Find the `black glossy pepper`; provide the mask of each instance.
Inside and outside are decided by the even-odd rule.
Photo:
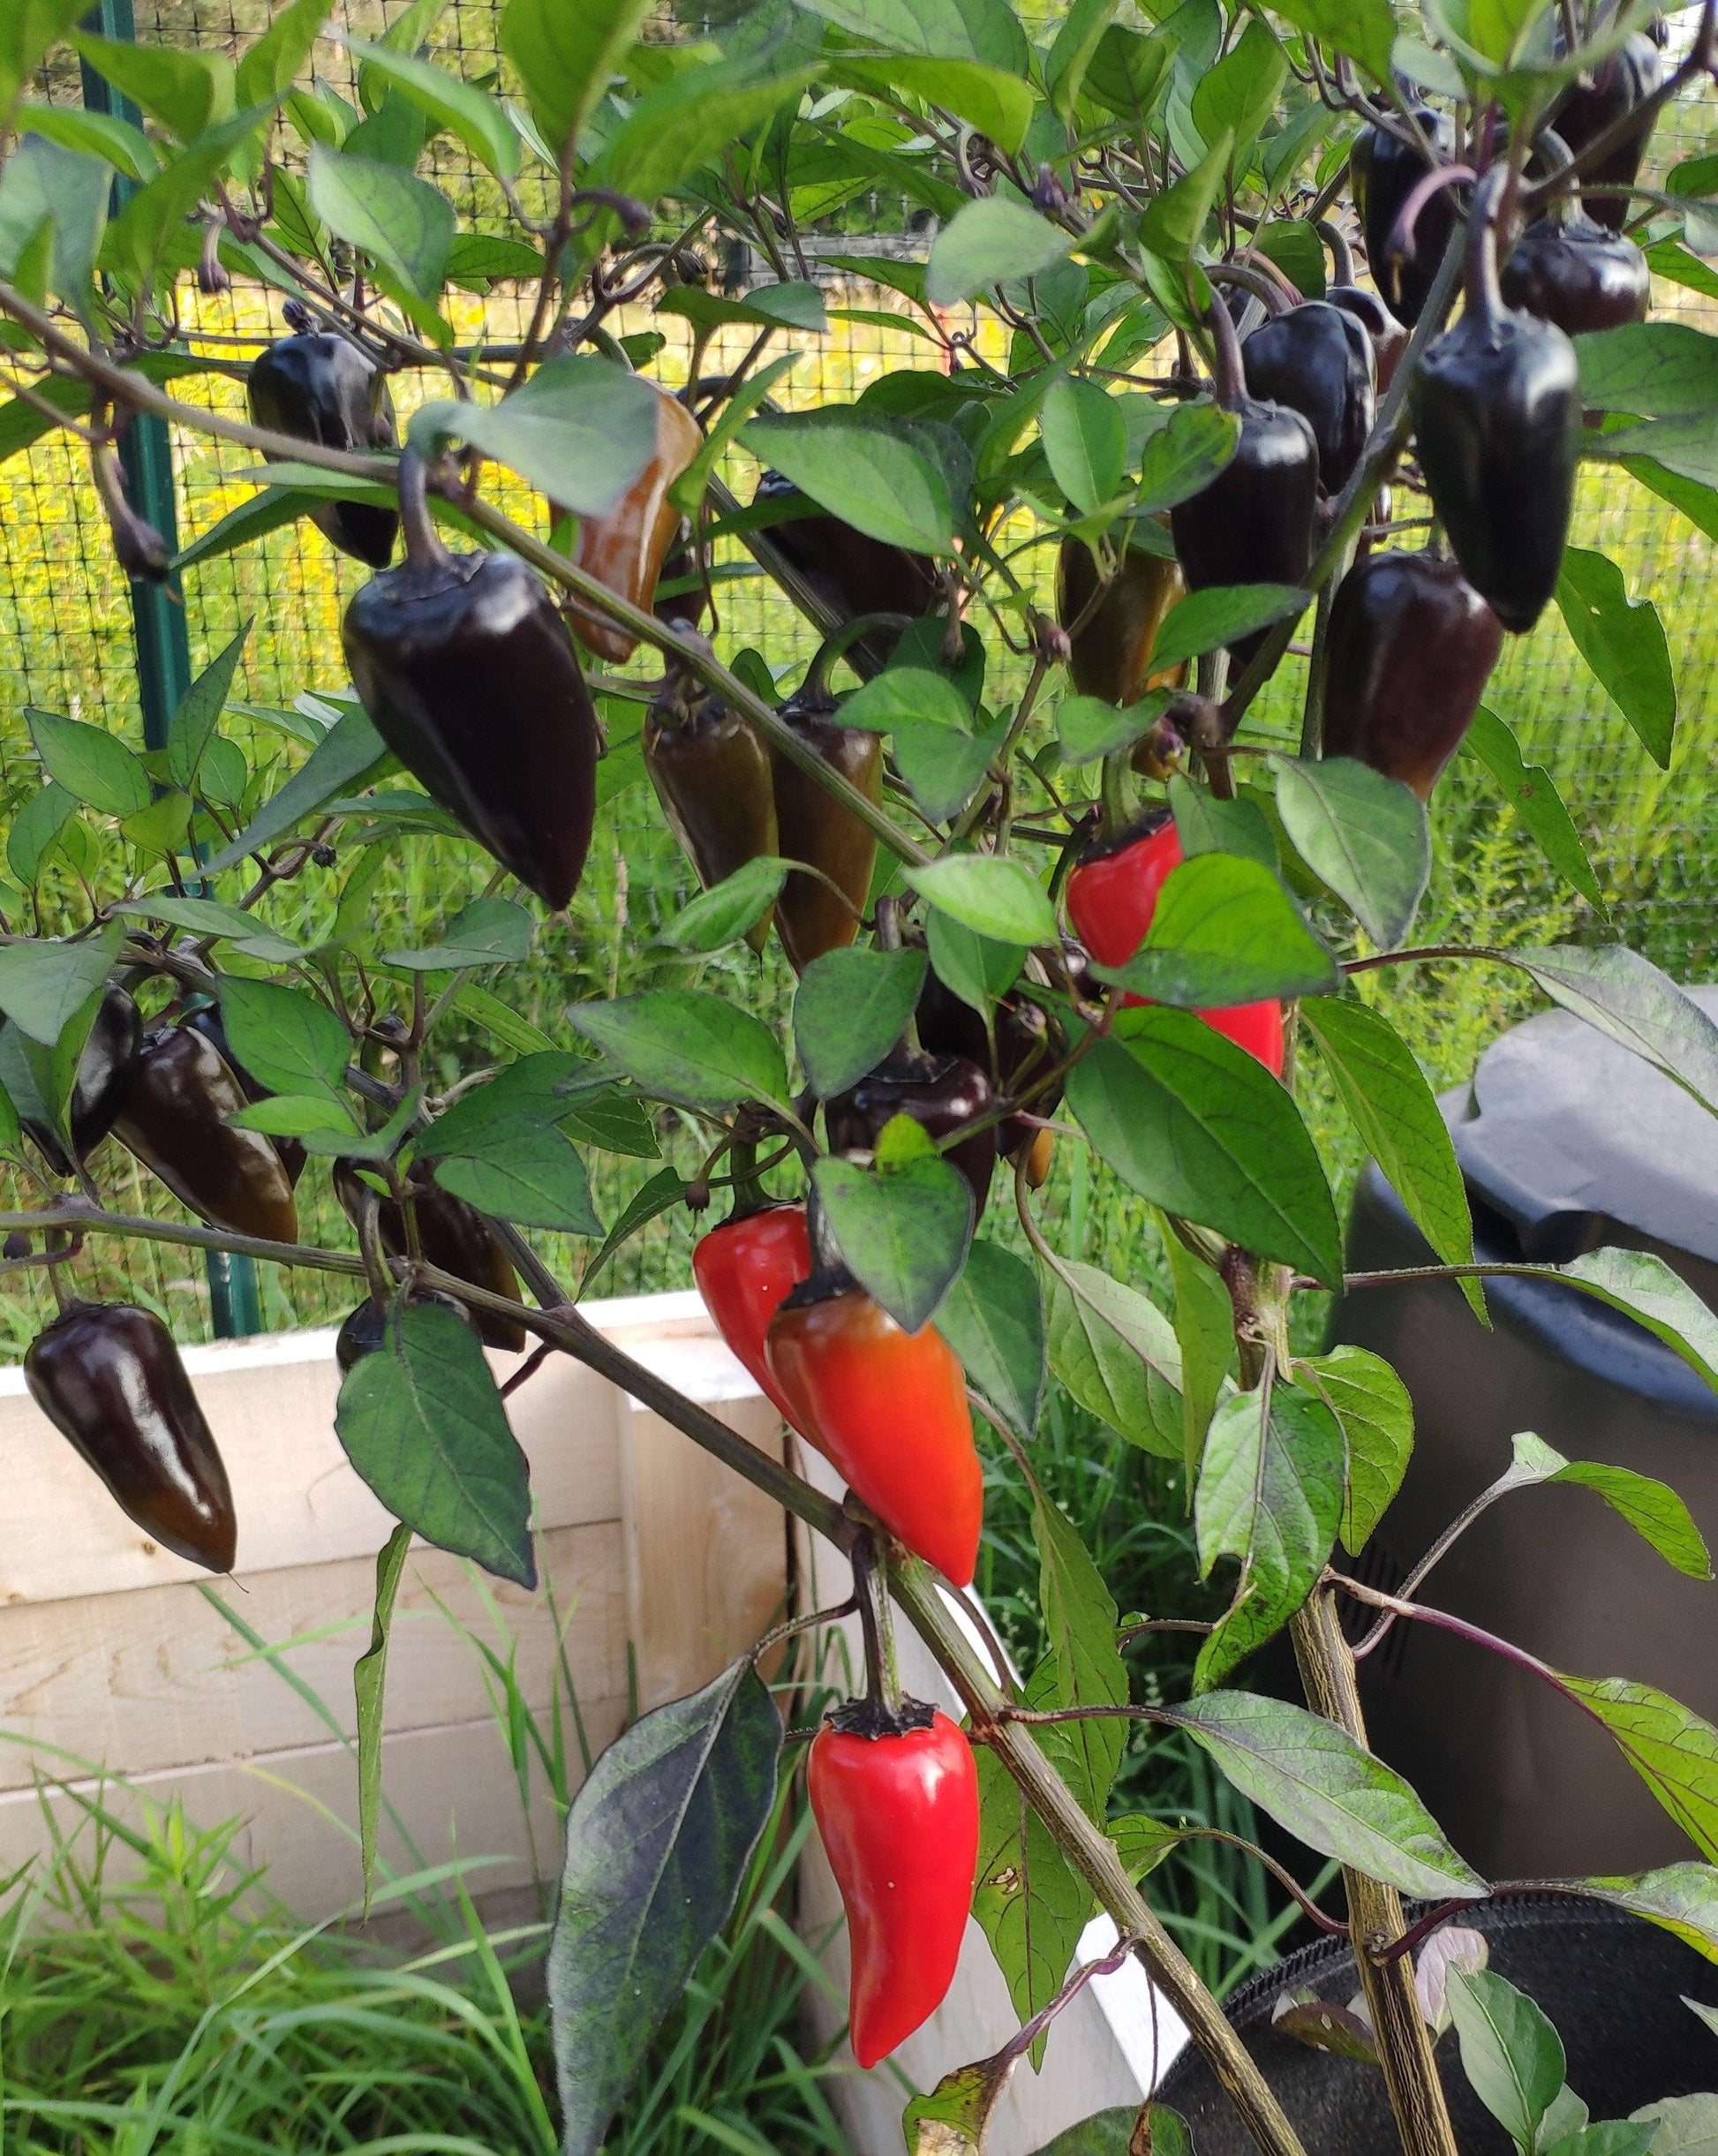
[[[260,427],[337,449],[367,452],[393,446],[396,441],[395,414],[384,376],[371,358],[343,335],[310,329],[308,313],[290,302],[286,313],[299,332],[267,347],[251,366],[246,390],[252,422]],[[399,520],[395,509],[368,503],[326,501],[311,508],[311,518],[335,547],[376,569],[385,568],[392,557]]]

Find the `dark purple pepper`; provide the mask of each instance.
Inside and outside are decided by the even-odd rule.
[[[1571,152],[1578,154],[1617,120],[1644,104],[1663,83],[1664,62],[1659,45],[1647,32],[1632,32],[1621,48],[1596,66],[1590,85],[1577,85],[1551,117],[1550,124]],[[1630,187],[1637,179],[1657,117],[1655,110],[1644,115],[1639,125],[1595,166],[1582,173],[1583,185],[1590,190],[1601,185]],[[1586,205],[1592,218],[1614,231],[1621,231],[1631,207],[1628,196],[1592,193]]]
[[[814,509],[767,528],[765,536],[834,614],[838,625],[873,613],[894,613],[917,618],[930,612],[941,592],[933,560],[874,539],[831,515]],[[883,668],[897,638],[892,631],[878,629],[848,648],[847,655],[855,672],[868,678]],[[754,505],[796,494],[793,483],[775,471],[765,471],[753,497]]]
[[[872,1151],[885,1126],[898,1113],[910,1117],[938,1142],[993,1109],[996,1091],[984,1070],[975,1061],[958,1054],[936,1055],[903,1043],[850,1090],[825,1103],[825,1128],[832,1152]],[[967,1178],[981,1213],[989,1195],[998,1150],[997,1125],[993,1122],[948,1147],[946,1157]]]
[[[248,1102],[253,1104],[274,1097],[270,1090],[258,1083],[230,1050],[219,1006],[211,1003],[189,1013],[181,1021],[181,1027],[200,1034],[214,1046],[237,1082]],[[308,1157],[303,1142],[296,1137],[275,1135],[269,1141],[286,1172],[289,1181],[296,1190]]]
[[[1408,344],[1410,330],[1393,313],[1378,292],[1352,285],[1336,285],[1327,290],[1326,301],[1358,320],[1366,331],[1373,347],[1376,396],[1388,393],[1398,363]]]
[[[1391,257],[1389,246],[1397,219],[1413,188],[1431,169],[1417,148],[1375,125],[1368,125],[1357,135],[1350,158],[1351,187],[1362,224],[1372,278],[1401,321],[1412,328],[1423,308],[1456,222],[1456,207],[1447,188],[1432,196],[1421,210],[1415,230],[1413,258],[1399,261]],[[1454,124],[1447,115],[1422,106],[1414,116],[1442,163],[1454,156]]]
[[[1339,494],[1359,461],[1374,422],[1375,361],[1367,329],[1353,314],[1324,301],[1309,301],[1264,322],[1244,341],[1241,349],[1247,388],[1253,396],[1298,411],[1312,427],[1318,451],[1320,485],[1327,495]]]
[[[422,1256],[435,1268],[501,1297],[517,1300],[518,1281],[512,1263],[489,1220],[471,1204],[433,1184],[426,1169],[414,1164],[408,1179]],[[516,1352],[525,1346],[525,1331],[516,1320],[494,1313],[473,1310],[471,1319],[487,1345]],[[391,1197],[379,1199],[378,1224],[383,1249],[393,1258],[408,1254],[403,1209]],[[350,1219],[358,1220],[365,1187],[350,1160],[335,1160],[332,1178],[335,1195]]]
[[[393,446],[396,439],[394,411],[384,378],[370,358],[342,335],[305,329],[267,346],[252,365],[246,386],[250,411],[256,426],[333,449],[365,452]],[[374,569],[386,569],[393,554],[399,519],[395,509],[367,503],[324,501],[310,509],[313,522],[336,547]]]
[[[73,1147],[79,1160],[84,1160],[111,1128],[123,1107],[137,1068],[142,1041],[142,1019],[134,998],[121,985],[112,982],[106,990],[80,1055],[67,1114]],[[60,1140],[47,1122],[26,1116],[20,1119],[55,1173],[70,1174],[73,1167]]]
[[[1555,324],[1571,336],[1645,320],[1651,300],[1651,275],[1646,256],[1633,242],[1578,213],[1563,222],[1550,216],[1538,220],[1523,232],[1500,271],[1500,289],[1504,303]]]

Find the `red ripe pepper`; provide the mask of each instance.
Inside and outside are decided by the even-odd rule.
[[[869,1294],[840,1274],[814,1274],[775,1314],[765,1334],[768,1363],[793,1422],[829,1459],[855,1493],[905,1545],[962,1587],[974,1578],[983,1516],[983,1484],[960,1360],[931,1324],[909,1335]]]
[[[1162,886],[1184,858],[1172,818],[1163,812],[1118,842],[1089,850],[1073,870],[1066,885],[1066,913],[1076,934],[1099,965],[1119,969],[1135,954],[1149,926]],[[1197,1015],[1280,1077],[1285,1062],[1285,1038],[1280,1002],[1274,1000],[1200,1011]],[[1149,999],[1128,993],[1123,1002],[1136,1005]]]
[[[804,1204],[776,1203],[733,1216],[701,1238],[692,1253],[695,1281],[705,1307],[730,1349],[790,1424],[797,1425],[796,1413],[770,1369],[765,1350],[765,1334],[780,1305],[812,1271]]]
[[[970,1745],[959,1727],[942,1713],[907,1701],[899,1720],[910,1725],[872,1736],[842,1725],[877,1714],[869,1703],[839,1713],[812,1743],[808,1768],[810,1802],[847,1912],[850,1947],[850,2042],[859,2066],[866,2069],[893,2051],[928,2019],[946,1997],[954,1974],[976,1882],[979,1830],[977,1781]]]

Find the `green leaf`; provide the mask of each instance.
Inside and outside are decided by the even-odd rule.
[[[1048,1301],[1046,1337],[1051,1369],[1074,1399],[1129,1442],[1163,1459],[1179,1461],[1184,1454],[1181,1358],[1173,1329],[1149,1299],[1096,1268],[1065,1260],[1044,1274]]]
[[[85,34],[72,40],[83,58],[114,87],[187,144],[232,112],[235,100],[233,62],[219,49],[200,50],[187,45],[151,44],[117,41]]]
[[[772,395],[777,384],[796,366],[798,355],[789,353],[755,373],[724,401],[693,463],[669,486],[669,504],[684,516],[697,519],[711,478],[752,412]],[[772,701],[776,698],[771,680]]]
[[[1684,1706],[1653,1687],[1623,1679],[1587,1680],[1564,1675],[1561,1680],[1606,1728],[1658,1802],[1708,1859],[1718,1859],[1718,1730]]]
[[[1608,1248],[1579,1256],[1565,1267],[1540,1269],[1538,1277],[1565,1281],[1629,1314],[1689,1363],[1707,1383],[1718,1391],[1718,1320],[1708,1306],[1663,1260],[1650,1253]]]
[[[0,11],[0,112],[11,108],[22,87],[35,72],[41,62],[87,11],[81,0],[11,0]]]
[[[1594,947],[1558,946],[1547,950],[1509,952],[1510,962],[1518,965],[1550,999],[1638,1054],[1718,1114],[1718,1025],[1680,987],[1646,959],[1618,944]]]
[[[1654,2156],[1718,2156],[1718,2094],[1696,2094],[1679,2098],[1667,2099],[1647,2105],[1632,2115],[1635,2119],[1653,2123],[1654,2131],[1650,2145]]]
[[[497,1118],[477,1140],[468,1140],[466,1149],[438,1159],[434,1171],[436,1183],[487,1215],[513,1223],[595,1238],[603,1235],[602,1223],[595,1211],[584,1165],[572,1141],[548,1118],[522,1113]]]
[[[743,64],[737,67],[697,67],[666,82],[640,99],[603,153],[589,177],[652,203],[679,187],[707,164],[770,120],[784,106],[793,107],[813,78],[813,70],[759,77]],[[595,230],[614,222],[611,213]]]
[[[1075,767],[1119,752],[1148,734],[1172,699],[1168,691],[1154,691],[1124,710],[1096,697],[1077,694],[1063,697],[1056,712],[1058,735],[1064,764]]]
[[[1219,1276],[1188,1250],[1166,1220],[1160,1219],[1162,1239],[1175,1292],[1175,1333],[1181,1362],[1185,1459],[1191,1477],[1198,1466],[1212,1414],[1222,1394],[1234,1348],[1232,1308],[1229,1294]]]
[[[1425,807],[1406,786],[1346,757],[1308,761],[1275,755],[1270,760],[1277,778],[1277,806],[1290,840],[1305,863],[1347,907],[1380,948],[1392,948],[1407,935],[1429,876],[1430,844]]]
[[[1129,1696],[1127,1674],[1116,1640],[1118,1613],[1114,1601],[1077,1531],[1059,1510],[1040,1494],[1035,1504],[1033,1531],[1040,1559],[1039,1599],[1058,1679],[1058,1702],[1064,1707],[1125,1705]],[[1076,1774],[1071,1784],[1089,1818],[1101,1826],[1105,1818],[1110,1793],[1126,1748],[1127,1726],[1121,1717],[1093,1717],[1067,1725]]]
[[[1066,1102],[1104,1160],[1134,1190],[1164,1210],[1216,1229],[1254,1250],[1330,1283],[1341,1279],[1341,1237],[1329,1187],[1309,1136],[1290,1095],[1255,1059],[1193,1014],[1164,1008],[1132,1009],[1116,1022],[1126,1037],[1101,1041],[1068,1072]]]
[[[1409,1048],[1382,1014],[1355,999],[1344,998],[1303,1007],[1300,1019],[1318,1044],[1328,1071],[1356,1131],[1438,1258],[1447,1265],[1473,1263],[1472,1220],[1466,1189],[1449,1130],[1427,1078]],[[1474,1314],[1487,1323],[1481,1282],[1474,1280],[1461,1283]]]
[[[1073,0],[1044,63],[1044,83],[1053,110],[1064,122],[1072,121],[1088,69],[1117,11],[1119,0]]]
[[[33,741],[48,774],[75,798],[104,815],[125,818],[147,807],[152,796],[148,779],[139,757],[125,744],[99,727],[28,708],[26,714]]]
[[[606,358],[587,354],[552,358],[537,369],[523,387],[493,406],[443,400],[421,406],[410,425],[409,439],[426,452],[451,434],[517,473],[562,510],[590,517],[607,514],[654,456],[661,391]]]
[[[1308,1847],[1416,1896],[1433,1900],[1483,1896],[1486,1884],[1452,1849],[1407,1783],[1331,1723],[1288,1703],[1237,1691],[1211,1692],[1176,1710],[1175,1721],[1187,1730],[1232,1784]]]
[[[1191,102],[1192,121],[1208,146],[1231,139],[1239,151],[1253,141],[1271,115],[1288,72],[1287,61],[1277,38],[1262,18],[1251,17],[1237,42],[1199,81]]]
[[[1665,320],[1631,324],[1578,336],[1574,341],[1579,366],[1582,405],[1646,418],[1693,415],[1718,411],[1718,337],[1681,322]]]
[[[1333,995],[1342,984],[1333,957],[1309,929],[1277,874],[1256,861],[1233,854],[1209,852],[1181,862],[1164,881],[1143,945],[1119,969],[1093,966],[1096,976],[1157,1003],[1194,1009],[1222,1007],[1278,998]]]
[[[1398,28],[1388,0],[1287,0],[1276,11],[1307,34],[1357,60],[1381,86],[1391,86],[1391,56]]]
[[[275,1093],[339,1098],[352,1044],[343,1022],[325,1004],[307,993],[275,983],[228,976],[219,984],[223,1027],[237,1059],[260,1086]]]
[[[900,1038],[916,1010],[928,961],[921,950],[881,951],[854,946],[828,952],[811,961],[802,976],[794,1002],[794,1036],[807,1078],[820,1100],[844,1092],[883,1060]]]
[[[667,1166],[650,1178],[630,1201],[598,1251],[592,1256],[581,1278],[580,1294],[587,1293],[594,1279],[612,1256],[639,1229],[683,1201],[690,1187],[676,1170]]]
[[[1142,128],[1171,70],[1177,48],[1173,37],[1166,33],[1149,37],[1113,24],[1102,36],[1087,72],[1086,87],[1089,94],[1113,113]]]
[[[697,287],[679,287],[666,292],[657,305],[657,314],[677,314],[706,329],[735,322],[753,327],[802,329],[817,334],[827,333],[828,322],[823,297],[816,285],[805,281],[787,281],[751,288],[742,298],[733,298]]]
[[[938,1311],[938,1329],[963,1364],[969,1382],[1028,1437],[1036,1432],[1047,1369],[1044,1312],[1037,1277],[1031,1265],[1015,1254],[988,1241],[975,1240],[968,1249],[965,1266]]]
[[[946,482],[941,471],[912,443],[850,407],[829,407],[795,416],[751,419],[741,437],[743,445],[826,510],[870,537],[917,552],[946,554],[953,549],[953,516]]]
[[[200,937],[212,937],[231,940],[238,949],[267,963],[287,962],[303,957],[302,947],[272,931],[254,916],[239,908],[210,900],[182,898],[175,894],[160,893],[117,905],[111,911],[122,916],[136,916],[166,923]]]
[[[201,758],[225,708],[235,673],[252,625],[248,617],[230,641],[188,688],[170,723],[167,743],[169,773],[176,786],[188,790],[193,788]]]
[[[481,1346],[465,1323],[448,1309],[426,1303],[390,1314],[381,1347],[356,1364],[342,1383],[335,1415],[336,1433],[355,1469],[389,1511],[426,1540],[531,1589],[537,1583],[529,1527],[528,1463],[512,1434]]]
[[[87,318],[93,297],[92,273],[104,235],[112,177],[103,160],[57,146],[38,135],[27,138],[11,153],[0,180],[0,266],[32,296],[41,298],[41,279]],[[26,265],[39,259],[42,267],[29,272]],[[46,245],[47,256],[38,256],[36,250]]]
[[[1486,766],[1524,827],[1534,840],[1556,872],[1600,912],[1605,912],[1603,896],[1574,823],[1548,769],[1525,762],[1514,733],[1504,721],[1482,705],[1476,712],[1462,744]]]
[[[956,114],[1011,155],[1021,150],[1036,109],[1031,83],[1025,78],[983,63],[968,60],[899,56],[883,59],[842,60],[828,68],[833,80],[885,93],[889,86]]]
[[[310,152],[307,185],[310,204],[333,233],[370,255],[432,309],[439,298],[446,274],[456,227],[453,206],[436,188],[395,165],[334,150],[320,142]]]
[[[984,1013],[991,999],[1003,995],[1018,981],[1027,954],[1023,946],[998,942],[975,932],[947,914],[932,908],[926,919],[926,943],[932,969],[942,984],[971,1007]]]
[[[520,163],[520,140],[499,102],[481,90],[416,55],[347,37],[341,41],[367,71],[381,77],[438,124],[456,137],[480,163],[505,181],[516,177]]]
[[[1147,670],[1155,673],[1232,643],[1289,614],[1296,614],[1305,607],[1309,595],[1297,587],[1271,584],[1218,587],[1192,592],[1170,609],[1157,632]]]
[[[1511,1489],[1554,1481],[1592,1489],[1672,1566],[1692,1579],[1707,1579],[1713,1576],[1709,1552],[1683,1499],[1669,1485],[1628,1469],[1595,1462],[1570,1461],[1532,1433],[1519,1433],[1512,1439],[1513,1460],[1500,1486]]]
[[[382,1775],[383,1707],[388,1643],[399,1583],[412,1539],[412,1531],[403,1524],[396,1527],[377,1558],[375,1594],[370,1646],[354,1664],[360,1846],[366,1915],[375,1872]]]
[[[324,1097],[270,1096],[225,1118],[230,1126],[260,1132],[270,1136],[304,1138],[313,1135],[335,1136],[343,1142],[358,1141],[358,1128],[344,1108]]]
[[[952,7],[944,0],[801,0],[809,11],[864,41],[937,58],[965,58],[977,60],[1023,77],[1029,72],[1030,57],[1024,32],[1006,0],[956,0]]]
[[[695,896],[663,929],[658,940],[667,947],[704,954],[742,940],[770,911],[794,863],[776,856],[757,856],[718,884]]]
[[[1341,1425],[1324,1402],[1278,1379],[1267,1399],[1262,1390],[1236,1393],[1217,1409],[1208,1432],[1198,1481],[1194,1517],[1202,1575],[1208,1575],[1220,1556],[1240,1559],[1240,1570],[1232,1606],[1200,1648],[1194,1682],[1202,1692],[1217,1684],[1280,1629],[1311,1592],[1334,1546],[1344,1499],[1345,1442]]]
[[[892,1168],[870,1168],[828,1157],[816,1162],[811,1175],[842,1258],[862,1286],[908,1332],[917,1332],[935,1314],[964,1264],[975,1217],[975,1199],[966,1179],[945,1157],[929,1153]]]
[[[1554,2027],[1537,2004],[1494,1971],[1451,1970],[1445,1993],[1459,2040],[1463,2067],[1474,2092],[1511,2137],[1522,2145],[1534,2146],[1541,2122],[1563,2085],[1567,2064],[1563,2046]]]
[[[245,49],[237,64],[237,98],[242,105],[250,106],[267,102],[289,91],[307,63],[330,9],[329,0],[293,0]]]
[[[0,1008],[28,1038],[51,1049],[72,1020],[104,984],[117,951],[121,932],[117,922],[97,935],[78,942],[21,941],[0,947]]]
[[[1685,1861],[1639,1874],[1581,1881],[1581,1891],[1646,1918],[1685,1941],[1709,1960],[1718,1960],[1718,1870],[1708,1865]],[[1718,2098],[1702,2099],[1714,2106],[1712,2121],[1714,2135],[1718,2135]],[[1718,2156],[1717,2139],[1707,2156]],[[1680,2149],[1683,2145],[1674,2140],[1664,2145]]]
[[[1127,451],[1126,428],[1118,402],[1091,381],[1061,374],[1052,384],[1044,399],[1040,422],[1043,445],[1054,480],[1075,509],[1087,515],[1095,514],[1114,497],[1121,483]]]
[[[969,202],[939,231],[931,249],[926,273],[926,298],[933,307],[949,307],[998,286],[1034,277],[1066,258],[1074,245],[1073,238],[1025,204],[998,194]]]
[[[1296,1361],[1296,1381],[1317,1393],[1337,1416],[1347,1448],[1347,1482],[1340,1528],[1341,1542],[1353,1554],[1359,1554],[1399,1489],[1414,1444],[1413,1402],[1404,1383],[1387,1362],[1365,1349],[1343,1345],[1322,1355]]]
[[[211,874],[233,865],[251,853],[268,845],[328,802],[375,777],[392,759],[365,713],[356,704],[346,707],[303,765],[256,815],[237,840],[220,850],[206,866]]]
[[[946,676],[919,667],[893,666],[855,691],[840,706],[841,725],[881,733],[893,732],[904,722],[918,721],[952,730],[965,729],[968,720],[968,705],[953,682]]]
[[[652,0],[583,0],[577,8],[568,8],[561,0],[507,0],[500,23],[500,45],[525,87],[532,112],[550,148],[557,156],[580,132],[652,12]]]
[[[1169,797],[1183,855],[1187,857],[1213,853],[1238,856],[1256,862],[1275,876],[1281,867],[1276,839],[1268,818],[1257,802],[1242,795],[1231,801],[1219,800],[1206,788],[1195,786],[1178,773],[1169,780]]]
[[[1701,411],[1649,420],[1610,434],[1586,438],[1592,455],[1612,461],[1648,459],[1705,487],[1718,486],[1718,436],[1708,412]]]
[[[978,935],[1000,944],[1023,946],[1057,942],[1059,933],[1053,908],[1041,884],[1026,863],[1015,857],[970,854],[953,856],[905,871],[906,880],[935,907]]]
[[[720,996],[698,990],[658,989],[609,1002],[589,1002],[571,1006],[569,1021],[647,1094],[691,1106],[720,1109],[753,1098],[786,1104],[790,1097],[783,1054],[776,1037],[760,1020]]]
[[[664,2017],[685,1995],[699,1960],[733,1910],[753,1853],[773,1808],[782,1723],[774,1701],[748,1660],[739,1661],[700,1691],[642,1716],[602,1754],[575,1798],[566,1823],[564,1867],[546,1970],[566,2156],[594,2156]]]
[[[413,972],[443,972],[522,961],[530,956],[534,928],[531,914],[515,901],[491,897],[476,900],[449,921],[443,941],[423,948],[385,952],[382,963]]]
[[[991,766],[1006,729],[974,736],[963,727],[947,727],[939,724],[903,720],[894,728],[894,760],[922,813],[934,824],[955,815],[969,800]]]
[[[1225,131],[1211,143],[1205,159],[1152,200],[1141,222],[1141,239],[1151,253],[1177,267],[1189,262],[1200,241],[1227,170],[1233,147],[1232,139]]]
[[[6,840],[6,857],[12,873],[27,890],[34,887],[50,849],[79,806],[76,795],[50,780],[28,796],[14,815]]]
[[[1651,599],[1630,601],[1621,568],[1606,555],[1573,547],[1565,548],[1556,589],[1557,602],[1568,631],[1581,656],[1661,767],[1669,770],[1677,706],[1677,687],[1663,625]]]
[[[1066,1977],[1085,1925],[1096,1906],[1091,1889],[1072,1868],[1036,1813],[1023,1801],[1019,1788],[1001,1760],[989,1746],[975,1748],[980,1798],[980,1849],[973,1909],[1007,1982],[1015,2014],[1024,2021],[1053,1999]],[[1060,1699],[1061,1686],[1053,1655],[1041,1663],[1023,1688],[1025,1703],[1035,1709],[1051,1709]],[[1057,1768],[1073,1767],[1067,1724],[1031,1729],[1031,1738]]]
[[[209,129],[135,193],[109,224],[101,247],[100,264],[140,290],[152,286],[173,248],[183,244],[185,224],[216,179],[273,117],[271,106],[255,106]]]
[[[1136,514],[1150,517],[1202,493],[1232,460],[1240,438],[1240,420],[1212,403],[1202,400],[1177,407],[1164,426],[1153,432],[1142,453]]]

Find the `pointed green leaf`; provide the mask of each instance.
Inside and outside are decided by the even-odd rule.
[[[1380,948],[1392,948],[1407,935],[1429,876],[1430,846],[1425,808],[1406,786],[1348,758],[1309,761],[1273,756],[1270,760],[1277,778],[1277,805],[1290,840],[1307,866],[1347,905]]]
[[[1571,637],[1586,662],[1661,769],[1669,767],[1677,705],[1677,687],[1665,629],[1651,599],[1630,601],[1621,567],[1602,554],[1571,547],[1565,548],[1556,589],[1557,603]]]
[[[874,1169],[827,1157],[815,1163],[812,1178],[843,1259],[863,1287],[908,1332],[916,1332],[934,1315],[964,1264],[976,1210],[971,1186],[947,1160],[934,1153],[919,1156],[896,1167]]]

